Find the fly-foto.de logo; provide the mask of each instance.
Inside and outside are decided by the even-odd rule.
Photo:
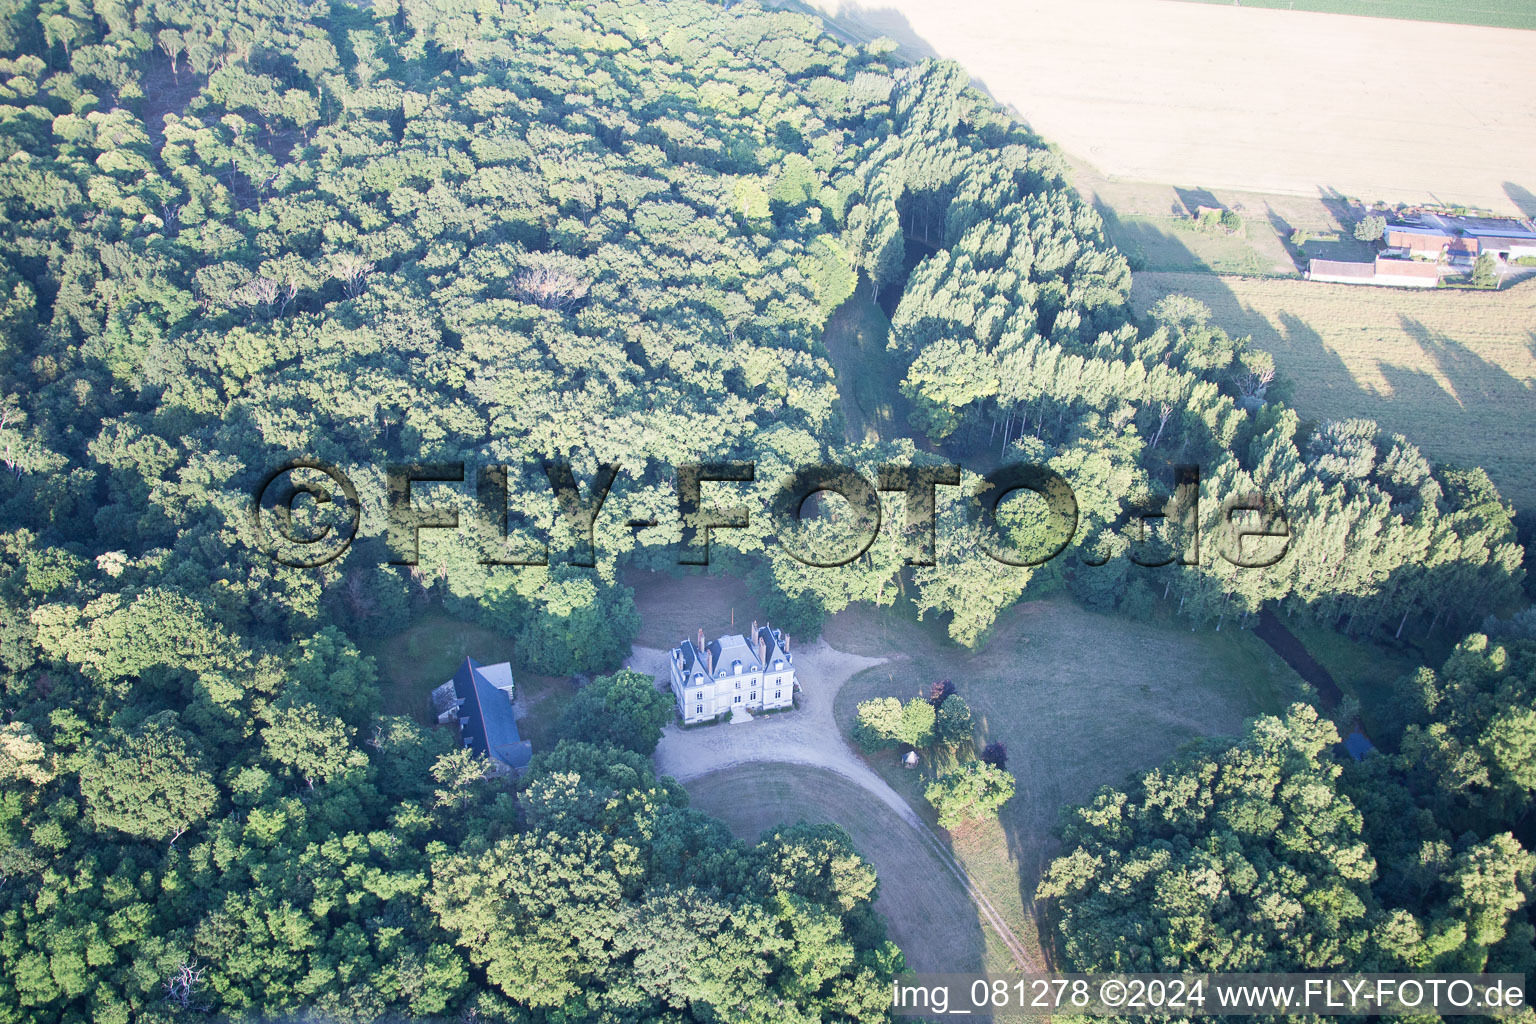
[[[466,512],[482,535],[507,545],[512,497],[536,491],[572,542],[562,559],[573,566],[596,566],[596,527],[622,470],[604,462],[584,483],[568,460],[542,460],[533,471],[514,475],[510,466],[481,465],[470,479],[465,462],[390,464],[384,468],[382,496],[365,509],[364,490],[337,466],[312,458],[290,459],[265,475],[254,489],[250,515],[255,545],[283,565],[310,569],[336,561],[353,545],[365,520],[381,517],[391,565],[417,565],[422,530],[459,531]],[[904,508],[899,529],[908,566],[934,566],[942,490],[962,487],[959,465],[882,465],[872,478],[849,466],[813,464],[786,474],[759,499],[759,514],[768,516],[774,541],[801,564],[821,569],[846,565],[863,556],[882,534],[882,494],[900,494]],[[1064,553],[1079,532],[1079,502],[1069,482],[1049,466],[1013,462],[978,476],[971,486],[943,497],[962,501],[962,519],[980,552],[1002,566],[1038,566]],[[747,460],[676,465],[670,487],[675,491],[677,563],[707,566],[712,531],[750,528],[754,520],[748,505],[730,503],[729,488],[758,483],[757,465]],[[1145,567],[1198,563],[1202,527],[1199,467],[1176,466],[1172,494],[1129,502],[1115,528],[1126,538],[1125,557]],[[1253,492],[1228,497],[1221,505],[1215,551],[1237,568],[1264,568],[1278,563],[1289,547],[1290,529],[1282,507],[1268,495]],[[500,566],[549,565],[551,556],[548,536],[540,536],[531,550],[485,554],[480,564]],[[837,527],[814,536],[807,524],[823,516],[807,508],[813,497],[834,495],[844,500],[824,516]],[[441,504],[441,485],[461,485],[455,493],[474,500],[448,507]],[[625,519],[632,531],[662,526],[657,516]],[[429,505],[418,500],[423,485],[440,488]],[[1091,567],[1105,562],[1080,550],[1079,561]],[[1013,498],[1026,499],[1028,512],[1008,508]],[[472,481],[473,495],[461,488]]]

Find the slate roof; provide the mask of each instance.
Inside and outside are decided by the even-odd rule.
[[[773,629],[765,625],[758,629],[756,636],[764,646],[765,655],[763,661],[764,670],[776,657],[788,661],[787,651],[784,647],[782,631]]]
[[[1385,230],[1388,237],[1395,234],[1434,238],[1449,241],[1456,236],[1443,228],[1406,225],[1389,224]]]
[[[697,670],[702,672],[703,668],[702,658],[695,648],[694,641],[686,639],[678,646],[681,653],[681,667],[682,673],[685,677]]]
[[[453,677],[455,693],[463,702],[459,710],[460,732],[467,746],[512,768],[521,768],[528,764],[532,757],[531,744],[520,738],[509,689],[499,688],[487,675],[484,667],[467,656]]]
[[[727,634],[707,644],[707,648],[713,657],[712,661],[717,675],[723,671],[727,674],[732,674],[731,667],[733,661],[741,661],[743,674],[758,671],[762,667],[752,647],[747,642],[745,637],[739,634]]]

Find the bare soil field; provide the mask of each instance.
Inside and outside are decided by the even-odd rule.
[[[891,37],[910,60],[934,55],[955,59],[1000,103],[1012,109],[1044,137],[1114,178],[1310,196],[1339,194],[1389,202],[1441,201],[1536,214],[1536,90],[1498,86],[1527,79],[1533,37],[1526,31],[1159,0],[1024,0],[1001,7],[993,0],[812,0],[810,4],[855,38]],[[1431,65],[1468,69],[1471,74],[1403,73],[1405,62],[1417,66],[1425,56]]]
[[[1131,301],[1140,313],[1169,293],[1187,294],[1211,306],[1216,322],[1234,335],[1250,335],[1258,346],[1271,352],[1293,390],[1294,405],[1303,416],[1321,419],[1368,417],[1409,438],[1438,460],[1485,467],[1505,497],[1521,508],[1536,508],[1536,468],[1528,447],[1536,426],[1536,285],[1526,282],[1502,292],[1420,291],[1315,283],[1291,279],[1240,278],[1198,273],[1141,273],[1134,276]]]

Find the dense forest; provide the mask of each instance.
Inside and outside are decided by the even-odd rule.
[[[645,759],[656,730],[645,714],[597,732],[577,721],[513,788],[491,783],[437,732],[383,712],[376,669],[358,648],[429,604],[512,633],[527,664],[550,674],[609,671],[628,649],[638,619],[620,570],[677,565],[677,466],[733,458],[757,463],[729,501],[763,509],[790,468],[818,462],[877,468],[965,461],[964,487],[999,460],[1049,464],[1077,491],[1079,546],[1043,567],[1006,567],[985,556],[959,501],[941,505],[935,564],[908,570],[900,545],[879,543],[847,567],[810,570],[775,541],[765,516],[712,536],[715,565],[752,578],[776,622],[801,635],[853,601],[892,602],[902,590],[970,645],[1021,595],[1065,586],[1089,605],[1143,615],[1160,602],[1211,628],[1270,602],[1362,635],[1471,625],[1518,593],[1522,572],[1510,514],[1481,470],[1438,466],[1373,423],[1302,424],[1267,359],[1175,299],[1143,325],[1128,310],[1129,271],[1049,150],[943,63],[897,66],[887,46],[838,43],[813,19],[749,3],[377,1],[366,7],[299,0],[6,0],[0,7],[0,550],[0,1021],[140,1021],[202,1011],[236,1017],[309,1008],[341,1021],[403,1015],[513,1021],[868,1020],[883,1017],[884,982],[902,962],[871,909],[875,878],[837,829],[790,829],[747,846],[701,815]],[[1327,785],[1415,805],[1444,831],[1443,870],[1500,857],[1530,875],[1500,836],[1522,806],[1496,770],[1484,782],[1457,752],[1488,715],[1449,668],[1403,736],[1416,789],[1324,780],[1316,723],[1264,724],[1259,754]],[[363,532],[345,557],[315,570],[283,566],[261,551],[248,513],[253,486],[295,455],[343,465],[361,492]],[[890,349],[920,437],[849,442],[822,327],[859,288],[889,311]],[[389,545],[387,463],[505,465],[508,533],[424,531],[418,565]],[[1257,491],[1282,499],[1292,535],[1288,556],[1270,571],[1240,570],[1205,544],[1197,562],[1155,576],[1131,563],[1182,551],[1175,465],[1202,470],[1201,524],[1215,537],[1226,497]],[[1400,908],[1448,936],[1458,920],[1496,960],[1511,941],[1435,875],[1413,894],[1385,890],[1356,870],[1337,889],[1363,906],[1352,929]],[[549,501],[543,459],[568,459],[582,482],[621,466],[584,568]],[[1475,821],[1434,800],[1459,770],[1480,796]],[[855,530],[834,508],[807,528],[833,546]],[[1395,817],[1391,809],[1340,824],[1339,843]],[[475,497],[468,484],[421,486],[420,502]],[[1385,835],[1369,838],[1384,864],[1419,856]],[[1019,537],[1042,529],[1026,508],[1002,517]],[[1123,927],[1115,907],[1093,907],[1071,918]],[[547,565],[495,565],[533,553],[553,531]],[[1167,507],[1165,528],[1141,538],[1135,524]],[[618,678],[586,697],[599,718]]]

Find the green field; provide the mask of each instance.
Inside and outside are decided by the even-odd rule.
[[[535,753],[553,744],[553,726],[558,720],[560,710],[575,692],[568,679],[538,675],[527,670],[517,658],[512,639],[504,633],[452,618],[440,612],[427,612],[397,634],[366,645],[364,651],[376,659],[384,713],[409,716],[425,726],[434,724],[429,712],[431,690],[449,679],[466,655],[485,665],[509,660],[514,674],[516,700],[528,717],[519,719],[520,735],[533,743]]]
[[[694,807],[723,820],[738,837],[754,843],[766,829],[803,820],[813,823],[834,822],[849,832],[858,851],[876,870],[881,884],[875,906],[887,923],[891,938],[905,951],[910,969],[931,972],[1016,970],[1006,948],[979,922],[976,909],[958,880],[910,826],[892,819],[890,809],[852,782],[821,769],[793,764],[748,764],[712,773],[686,783]]]
[[[702,628],[710,638],[729,630],[745,634],[751,621],[765,622],[767,618],[744,581],[734,576],[710,574],[701,569],[679,569],[678,575],[634,568],[624,573],[622,582],[633,589],[636,605],[640,612],[640,626],[634,641],[638,645],[660,649],[669,649]]]
[[[1326,668],[1344,693],[1357,699],[1361,705],[1360,717],[1366,733],[1379,742],[1388,735],[1379,711],[1396,700],[1395,682],[1424,664],[1439,664],[1449,652],[1438,644],[1430,651],[1415,650],[1406,646],[1398,648],[1352,640],[1334,628],[1293,617],[1285,624],[1314,658]]]
[[[1110,239],[1129,259],[1133,268],[1156,271],[1206,271],[1216,273],[1261,275],[1294,273],[1294,265],[1274,242],[1272,229],[1260,220],[1246,221],[1242,232],[1230,234],[1224,231],[1204,232],[1194,229],[1191,220],[1128,214],[1120,217],[1106,207],[1100,207]],[[1257,243],[1266,243],[1267,249],[1261,249]]]
[[[1324,13],[1344,14],[1391,19],[1485,26],[1501,28],[1536,29],[1536,7],[1527,0],[1242,0],[1244,6]],[[1182,0],[1186,2],[1233,5],[1232,0]]]
[[[890,328],[889,319],[871,296],[868,281],[861,281],[856,292],[837,309],[828,320],[822,340],[834,367],[848,439],[854,442],[912,436],[913,432],[908,424],[909,404],[896,388],[900,380],[899,358],[888,352],[886,344]]]
[[[1270,649],[1248,631],[1200,629],[1194,633],[1180,621],[1145,623],[1088,612],[1064,597],[1028,602],[1003,613],[987,645],[970,652],[950,644],[936,622],[915,623],[900,609],[851,608],[830,619],[823,636],[837,649],[893,659],[854,678],[840,690],[836,711],[840,729],[850,728],[858,701],[880,696],[910,698],[940,678],[950,678],[974,711],[978,742],[1002,741],[1009,750],[1008,768],[1018,780],[1017,792],[997,823],[964,827],[951,836],[956,857],[1026,943],[1039,948],[1033,896],[1040,873],[1057,849],[1051,831],[1063,807],[1084,801],[1101,786],[1120,784],[1129,773],[1154,767],[1187,742],[1209,735],[1236,736],[1252,716],[1280,710],[1299,694],[1300,680]],[[921,794],[929,770],[905,771],[891,750],[869,758],[871,765],[936,827],[932,813]]]

